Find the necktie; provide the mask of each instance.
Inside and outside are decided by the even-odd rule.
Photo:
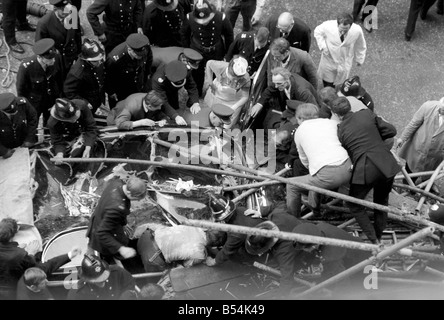
[[[345,33],[342,33],[340,36],[341,42],[343,42],[345,37]]]

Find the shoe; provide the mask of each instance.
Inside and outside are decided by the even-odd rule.
[[[405,33],[405,40],[407,41],[411,41],[411,37],[413,37],[409,34]]]
[[[17,31],[26,31],[35,32],[36,30],[36,28],[28,23],[17,27]]]
[[[25,51],[23,47],[18,43],[14,43],[16,44],[10,44],[9,46],[12,51],[17,53],[21,54],[25,53]]]

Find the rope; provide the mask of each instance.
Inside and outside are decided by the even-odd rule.
[[[6,44],[7,51],[6,52],[4,55],[0,55],[0,59],[1,58],[5,57],[7,62],[7,71],[5,76],[1,82],[1,86],[4,88],[7,88],[12,84],[13,80],[12,74],[10,73],[11,71],[11,66],[9,54],[10,54],[10,48],[6,41],[5,40],[4,36],[3,39],[0,39],[0,47],[4,44]]]

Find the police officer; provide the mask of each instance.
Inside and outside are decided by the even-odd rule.
[[[195,50],[189,48],[177,47],[165,47],[167,48],[152,47],[153,57],[153,61],[152,68],[155,72],[159,66],[163,64],[167,64],[172,61],[177,60],[182,61],[188,68],[189,72],[198,68],[199,65],[203,58],[201,54]]]
[[[150,74],[153,57],[148,38],[144,35],[135,33],[128,36],[126,41],[117,46],[108,56],[105,65],[107,76],[105,80],[106,92],[108,93],[109,103],[111,109],[116,106],[117,101],[121,101],[131,94],[141,92],[147,92],[149,88],[148,78]]]
[[[62,60],[61,56],[54,47],[55,43],[53,39],[48,38],[44,38],[35,43],[33,49],[34,55],[25,59],[21,64],[17,73],[16,88],[18,96],[23,96],[32,104],[36,111],[38,119],[42,113],[44,126],[49,118],[49,107],[55,103],[56,98],[61,97],[62,93],[61,85],[63,81],[64,74]]]
[[[71,68],[64,83],[64,90],[65,94],[68,99],[85,99],[91,106],[93,115],[100,106],[105,104],[105,71],[104,67],[105,51],[101,43],[92,39],[85,39],[82,46],[82,52],[77,60]]]
[[[203,58],[198,69],[193,71],[193,77],[196,82],[200,97],[202,94],[202,89],[204,81],[204,69],[208,60],[223,60],[225,54],[229,47],[233,41],[233,29],[228,19],[222,13],[218,11],[206,0],[200,0],[195,5],[193,12],[188,14],[181,31],[182,37],[182,42],[184,46],[195,50],[202,54]]]
[[[197,114],[201,108],[199,102],[198,90],[192,76],[188,71],[187,67],[180,61],[176,60],[158,68],[157,72],[153,75],[152,84],[153,90],[159,93],[164,101],[166,106],[170,106],[175,109],[179,109],[179,90],[183,87],[187,90],[189,98],[187,104],[192,114]]]
[[[65,72],[68,72],[71,66],[81,51],[81,35],[80,28],[73,23],[70,16],[73,10],[72,6],[68,0],[50,0],[49,2],[54,6],[54,10],[49,12],[38,21],[37,28],[35,35],[35,42],[44,38],[49,38],[53,39],[55,43],[55,47],[62,55]],[[65,26],[70,20],[73,25],[72,29]]]
[[[260,20],[262,13],[263,8],[265,4],[265,0],[230,0],[226,2],[225,12],[231,24],[234,28],[236,24],[236,20],[241,12],[243,22],[242,31],[250,31],[253,25],[257,24]]]
[[[75,157],[89,158],[91,154],[91,150],[96,142],[98,134],[97,126],[90,110],[85,101],[75,99],[71,101],[66,99],[58,98],[55,104],[50,110],[51,115],[48,121],[48,126],[50,133],[52,146],[54,150],[55,158],[62,158],[66,156]]]
[[[144,34],[148,36],[153,46],[162,47],[167,47],[174,46],[183,47],[183,46],[180,34],[180,30],[187,14],[192,11],[192,5],[193,1],[187,0],[155,0],[150,4],[148,5],[144,13],[143,22],[143,28]]]
[[[0,94],[0,156],[6,159],[12,156],[14,149],[21,146],[26,147],[32,146],[36,140],[35,138],[38,121],[37,114],[33,106],[23,97],[16,97],[13,93],[8,92]]]
[[[268,28],[262,27],[258,29],[257,34],[253,31],[247,32],[243,32],[237,35],[234,41],[230,46],[226,55],[225,56],[225,61],[231,61],[234,55],[239,55],[244,57],[248,62],[248,72],[251,77],[258,69],[270,45],[269,40],[269,33]]]
[[[111,262],[115,259],[130,259],[136,255],[137,240],[132,242],[125,231],[127,223],[127,217],[130,213],[131,201],[140,200],[144,198],[146,194],[146,185],[145,181],[133,176],[125,182],[118,178],[110,180],[103,191],[98,203],[90,219],[86,236],[89,238],[89,247],[98,252],[106,261]]]
[[[95,0],[88,8],[86,14],[88,20],[92,28],[94,33],[103,44],[104,44],[106,53],[109,54],[113,49],[124,41],[132,33],[138,33],[143,34],[142,28],[143,8],[140,0]],[[105,28],[100,22],[99,17],[103,12],[105,13],[104,18]]]

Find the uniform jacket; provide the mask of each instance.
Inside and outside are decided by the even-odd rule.
[[[271,253],[279,265],[279,269],[281,273],[281,289],[290,288],[295,285],[293,280],[296,264],[297,252],[293,245],[293,241],[279,239],[271,249]],[[263,217],[268,216],[268,220],[272,221],[279,229],[279,231],[286,232],[291,232],[298,225],[302,223],[299,219],[288,213],[286,204],[284,201],[277,203],[272,206],[261,208],[261,213]]]
[[[351,181],[352,184],[368,185],[374,182],[373,179],[379,176],[379,171],[387,178],[394,177],[400,170],[400,168],[388,147],[384,144],[383,140],[394,137],[397,132],[395,127],[374,114],[370,109],[365,109],[354,113],[350,112],[345,115],[342,121],[338,126],[338,136],[340,141],[348,153],[353,165],[353,171]]]
[[[99,108],[101,104],[105,104],[105,75],[104,64],[102,64],[96,68],[86,61],[80,58],[73,64],[68,74],[64,83],[64,93],[68,99],[84,99],[92,105],[94,113]]]
[[[124,193],[122,188],[124,185],[123,181],[119,179],[112,179],[105,188],[91,218],[86,235],[89,239],[89,246],[103,255],[108,256],[112,256],[117,254],[120,247],[125,246],[130,242],[124,231],[124,227],[127,223],[127,217],[130,213],[131,202]]]
[[[216,256],[216,264],[220,264],[230,259],[230,257],[236,254],[238,250],[244,247],[247,235],[238,233],[228,233],[227,239],[223,247]],[[254,227],[258,224],[264,221],[263,219],[252,218],[243,214],[246,209],[247,208],[241,207],[235,209],[235,211],[231,217],[226,221],[227,224],[250,227]]]
[[[359,25],[353,23],[343,42],[341,42],[337,21],[335,20],[331,20],[323,23],[316,27],[314,31],[314,36],[321,51],[325,48],[328,48],[329,53],[328,55],[322,54],[319,66],[319,76],[322,79],[329,79],[328,75],[333,72],[337,72],[334,84],[342,84],[349,76],[353,63],[354,58],[359,63],[364,63],[367,48],[362,29]]]
[[[38,124],[38,119],[37,114],[34,108],[25,98],[17,97],[13,103],[15,103],[18,111],[10,120],[4,112],[0,112],[0,156],[2,156],[10,149],[21,146],[25,142],[35,142],[36,138],[36,132]]]
[[[165,73],[165,69],[166,65],[163,65],[158,68],[156,72],[152,78],[152,89],[159,93],[165,102],[165,107],[171,107],[174,109],[179,109],[178,91],[181,89],[173,86],[170,81],[166,78]],[[199,96],[196,84],[192,76],[191,72],[188,72],[186,80],[184,87],[188,93],[189,99],[189,105],[199,102]]]
[[[189,125],[193,124],[191,123],[193,122],[197,122],[198,127],[212,127],[212,125],[210,121],[209,116],[212,110],[210,107],[202,107],[200,111],[196,114],[192,114],[190,110],[188,109],[179,109],[178,112],[184,119],[187,123]]]
[[[157,111],[151,111],[145,112],[142,102],[146,95],[146,93],[137,93],[129,96],[124,100],[117,103],[116,107],[111,110],[112,115],[113,113],[113,118],[109,118],[109,122],[108,125],[116,124],[119,130],[132,130],[133,126],[132,122],[143,119],[150,119],[154,121],[158,121],[164,119],[166,113],[173,121],[178,114],[174,109],[169,106],[163,105],[161,109]]]
[[[36,55],[26,58],[20,65],[17,75],[16,83],[17,95],[24,97],[30,102],[37,112],[39,114],[44,113],[47,119],[49,116],[49,109],[55,104],[55,99],[61,97],[63,93],[62,86],[65,72],[62,61],[61,56],[57,54],[55,64],[52,66],[47,66],[46,72],[38,61]]]
[[[291,83],[290,94],[290,99],[286,95],[285,91],[280,91],[276,88],[274,84],[267,87],[262,94],[258,102],[264,106],[268,101],[273,98],[277,98],[281,107],[280,111],[284,111],[286,108],[286,100],[296,100],[306,103],[310,103],[318,105],[319,98],[317,93],[313,86],[306,80],[297,74],[293,74],[290,78]]]
[[[210,59],[222,60],[226,52],[233,41],[234,36],[231,24],[224,14],[217,12],[214,17],[207,25],[198,24],[194,19],[192,13],[188,14],[182,26],[181,33],[183,46],[191,48],[201,53],[205,58]]]
[[[285,69],[289,70],[292,73],[298,74],[304,78],[312,84],[315,89],[317,89],[318,83],[317,72],[316,67],[310,55],[306,52],[296,48],[290,47],[290,54],[289,61]],[[273,56],[269,53],[267,60],[267,64],[268,86],[272,85],[272,75],[271,70],[276,67],[280,67],[281,63],[274,60]]]
[[[182,47],[175,46],[171,46],[169,47],[152,47],[153,56],[152,69],[155,72],[159,66],[163,64],[167,64],[170,62],[177,60],[180,54],[183,53],[184,48]]]
[[[140,0],[96,0],[87,8],[86,15],[95,35],[100,36],[104,34],[104,29],[116,31],[129,34],[137,31],[137,28],[142,28],[142,22],[143,10]],[[105,25],[104,27],[100,22],[99,15],[104,12],[103,20]]]
[[[420,172],[424,171],[435,170],[444,158],[444,126],[439,127],[439,110],[442,105],[439,101],[429,101],[424,103],[414,115],[412,119],[402,133],[401,138],[404,142],[399,151],[399,156],[405,160],[412,172]]]
[[[180,31],[187,14],[192,11],[192,1],[188,0],[179,0],[177,8],[172,11],[164,11],[155,7],[153,3],[149,4],[145,9],[143,17],[143,30],[145,35],[149,38],[152,45],[160,47],[165,47],[176,46],[183,47]]]
[[[62,55],[64,67],[64,71],[68,72],[72,64],[77,58],[81,51],[81,35],[80,28],[75,29],[71,28],[67,29],[57,17],[55,13],[52,10],[39,20],[37,26],[35,34],[35,42],[44,38],[52,38],[55,42],[55,47]]]
[[[153,58],[150,46],[146,54],[141,60],[133,59],[129,56],[126,43],[124,42],[119,45],[109,53],[105,65],[106,73],[107,75],[105,81],[106,92],[110,95],[117,94],[119,101],[124,99],[131,94],[141,92],[146,92],[147,90],[146,86],[151,70],[152,60]]]
[[[233,57],[235,55],[240,55],[244,57],[248,62],[248,71],[250,76],[257,71],[261,63],[264,58],[266,53],[269,48],[269,43],[262,48],[255,50],[255,46],[254,39],[255,32],[251,31],[252,32],[243,32],[238,34],[228,49],[227,53],[225,56],[225,61],[229,62]]]
[[[311,30],[309,26],[305,22],[298,18],[294,17],[294,23],[293,27],[289,33],[286,37],[290,44],[290,46],[299,49],[309,52],[311,44]],[[272,41],[283,36],[277,26],[279,15],[272,15],[267,21],[265,25],[270,33],[270,41]]]
[[[119,300],[122,294],[135,290],[135,281],[128,271],[116,265],[110,265],[110,277],[105,281],[105,286],[101,288],[93,284],[87,283],[81,279],[78,284],[78,289],[71,289],[68,294],[67,300]]]
[[[98,131],[95,120],[85,101],[75,99],[71,101],[80,108],[81,114],[78,120],[74,123],[64,121],[60,121],[51,116],[48,121],[47,125],[50,132],[51,140],[54,150],[56,154],[60,152],[64,154],[69,142],[77,138],[82,134],[84,135],[84,142],[85,146],[93,146],[98,136]]]

